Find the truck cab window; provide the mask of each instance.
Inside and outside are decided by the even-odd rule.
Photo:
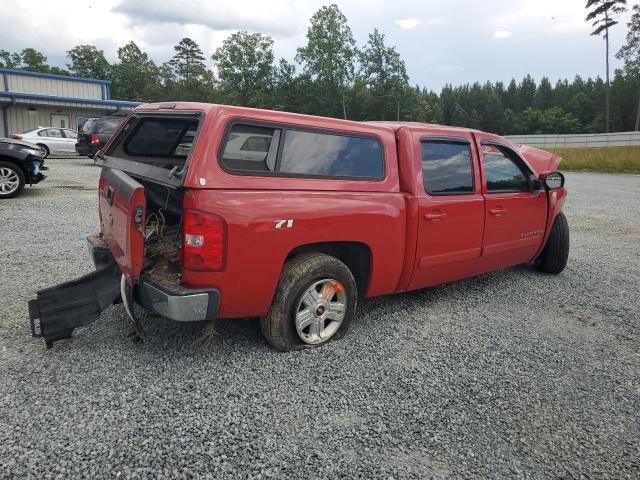
[[[267,127],[238,124],[234,124],[227,135],[222,156],[223,165],[230,170],[249,172],[266,172],[271,170],[268,164],[267,159],[274,135],[275,129]],[[273,146],[277,146],[277,142]]]
[[[499,147],[495,145],[482,145],[487,187],[488,193],[513,192],[526,192],[530,190],[528,175],[524,173],[523,169],[519,164],[520,162],[515,153],[504,147]]]
[[[292,130],[287,130],[285,138],[280,169],[281,173],[309,176],[362,179],[383,179],[385,172],[384,159],[382,146],[376,138],[370,138]]]
[[[422,141],[422,171],[425,191],[430,195],[449,195],[470,194],[474,193],[470,146],[469,143],[462,142],[433,140],[433,141]]]

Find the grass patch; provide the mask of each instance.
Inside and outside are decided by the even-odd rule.
[[[561,170],[573,171],[585,171],[611,173],[640,173],[640,147],[609,147],[605,148],[568,148],[546,149],[561,156],[562,160],[560,167]]]

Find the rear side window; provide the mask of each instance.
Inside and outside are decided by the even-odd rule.
[[[45,132],[47,137],[58,138],[63,138],[62,132],[58,129],[46,129]]]
[[[276,129],[259,126],[236,124],[229,131],[222,156],[222,160],[225,166],[230,170],[250,172],[263,172],[272,171],[275,166],[275,158],[277,146],[277,139],[274,145],[274,149],[271,162],[266,162]],[[277,130],[277,138],[279,138],[280,130]]]
[[[142,118],[124,143],[124,151],[129,155],[162,158],[185,158],[191,150],[198,125],[198,119],[172,118]]]
[[[443,195],[470,194],[474,192],[470,145],[466,142],[444,141],[423,141],[421,146],[422,150],[422,169],[425,191],[430,195]]]
[[[280,171],[284,173],[305,175],[370,179],[381,179],[384,175],[384,162],[381,145],[376,139],[290,130],[286,132],[281,162]]]
[[[221,159],[225,168],[241,173],[256,174],[272,172],[273,175],[311,177],[325,177],[363,179],[380,179],[384,177],[384,158],[380,142],[373,138],[304,131],[273,127],[235,124],[230,128],[225,141]]]

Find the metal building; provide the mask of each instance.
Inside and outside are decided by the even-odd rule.
[[[83,119],[103,116],[112,112],[130,110],[140,103],[114,100],[110,99],[111,87],[110,81],[6,69],[0,69],[0,135],[5,137],[15,133],[22,133],[41,126],[51,126],[76,129],[78,119],[82,123]]]

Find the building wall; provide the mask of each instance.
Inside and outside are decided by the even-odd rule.
[[[110,111],[102,109],[56,107],[46,107],[42,106],[32,107],[25,105],[16,104],[11,106],[6,110],[8,123],[8,134],[22,133],[38,127],[45,127],[52,126],[52,119],[51,115],[63,115],[67,116],[69,123],[66,128],[76,129],[76,117],[98,117],[106,115]],[[5,131],[2,122],[3,115],[0,115],[0,136],[3,136]]]
[[[107,98],[107,90],[104,83],[93,81],[84,81],[68,79],[62,79],[19,74],[6,72],[4,80],[6,84],[4,87],[5,91],[11,92],[63,97],[102,100]]]

